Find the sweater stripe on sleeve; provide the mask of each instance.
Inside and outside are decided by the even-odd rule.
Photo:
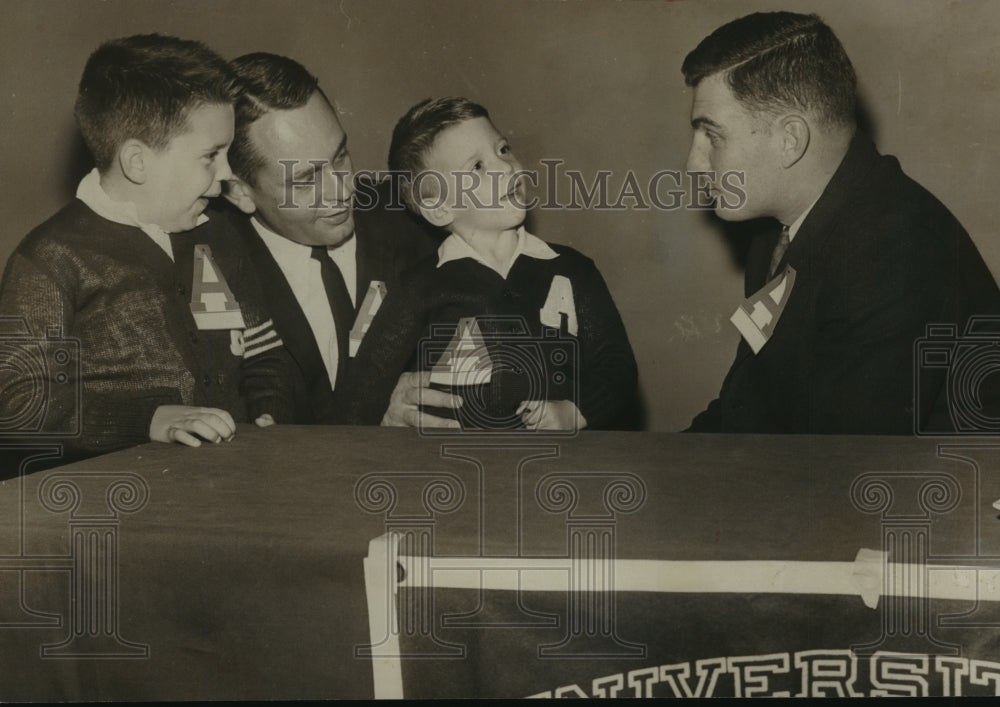
[[[273,321],[270,319],[261,324],[244,330],[244,358],[247,359],[283,345],[284,344],[274,328]]]

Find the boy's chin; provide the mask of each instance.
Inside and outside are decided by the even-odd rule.
[[[201,209],[183,215],[171,220],[169,225],[160,226],[168,233],[178,233],[192,230],[197,226],[205,210]]]
[[[517,217],[512,219],[510,228],[515,229],[519,228],[524,225],[527,217],[527,211],[522,209]]]

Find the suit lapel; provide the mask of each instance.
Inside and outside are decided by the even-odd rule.
[[[254,265],[263,290],[267,294],[268,306],[276,328],[290,354],[296,361],[308,380],[328,380],[327,372],[310,326],[282,271],[248,219],[243,234],[249,256]]]

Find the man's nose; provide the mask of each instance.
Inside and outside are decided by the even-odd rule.
[[[688,172],[703,171],[708,171],[708,162],[704,155],[704,151],[693,141],[687,158],[686,169]]]

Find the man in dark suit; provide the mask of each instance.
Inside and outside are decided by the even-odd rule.
[[[319,423],[330,419],[336,387],[349,374],[350,360],[370,313],[364,302],[378,301],[380,285],[391,290],[400,271],[437,246],[430,232],[406,211],[398,195],[392,195],[389,183],[355,182],[345,131],[314,77],[296,61],[272,54],[256,53],[237,58],[232,64],[244,90],[236,105],[236,133],[228,154],[235,173],[226,196],[240,211],[230,208],[214,214],[209,223],[239,232],[261,282],[278,333],[295,362],[296,423]],[[384,424],[417,424],[417,402],[424,391],[446,407],[454,407],[452,396],[420,389],[424,382],[406,375],[398,385]]]
[[[1000,423],[994,391],[984,382],[997,367],[995,360],[969,358],[966,372],[956,377],[957,351],[971,317],[1000,315],[1000,290],[964,229],[938,200],[902,172],[896,158],[879,155],[868,138],[856,131],[856,82],[853,68],[836,36],[817,16],[780,12],[751,14],[717,29],[686,57],[682,70],[687,84],[694,89],[691,120],[694,133],[687,169],[711,174],[717,215],[724,220],[772,219],[773,227],[754,237],[747,259],[744,301],[732,318],[743,337],[718,399],[694,419],[689,431],[907,434],[967,427],[970,419],[994,428]],[[934,344],[940,356],[917,359],[928,331],[946,334]],[[976,390],[955,387],[959,377]]]

